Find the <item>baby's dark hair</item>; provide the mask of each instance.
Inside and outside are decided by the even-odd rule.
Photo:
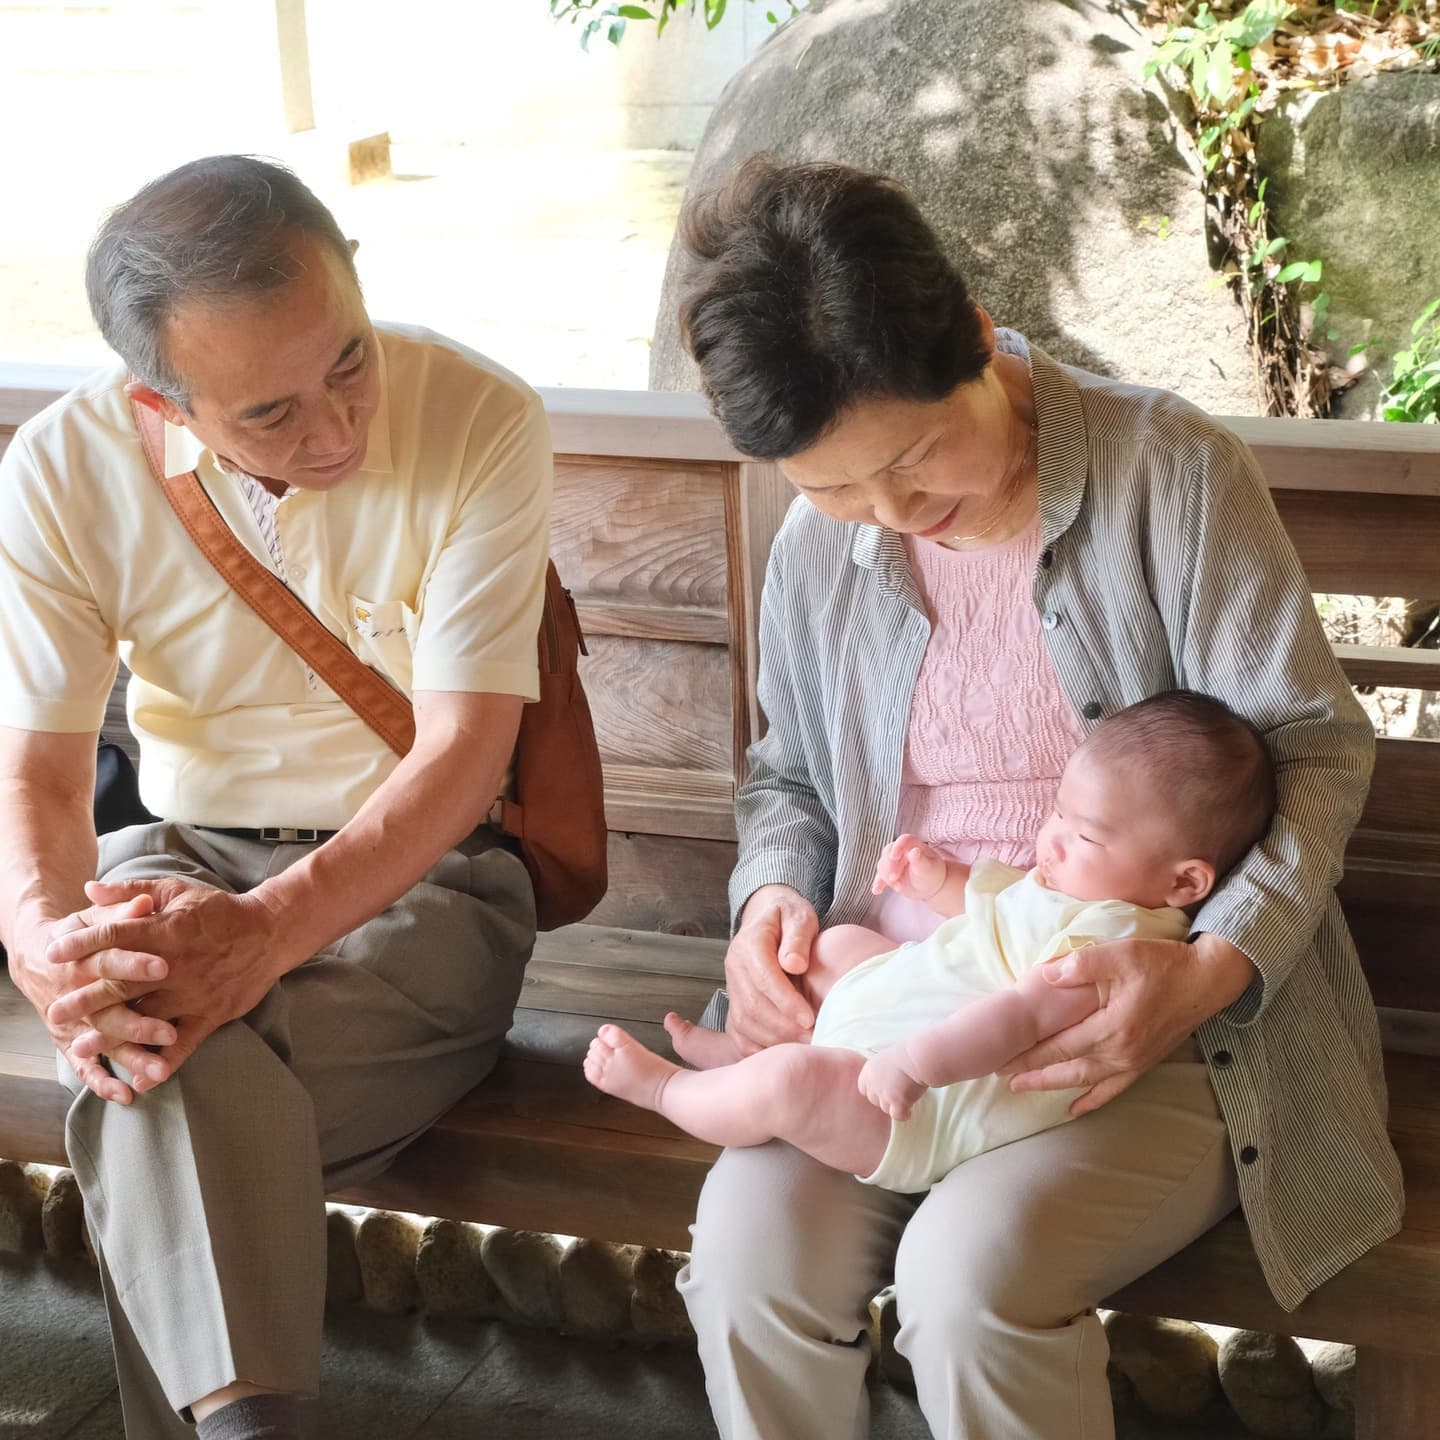
[[[1276,804],[1275,770],[1261,732],[1218,699],[1194,691],[1179,689],[1158,694],[1121,710],[1098,725],[1084,743],[1092,759],[1138,769],[1159,793],[1172,799],[1185,828],[1184,841],[1194,856],[1214,864],[1218,881],[1265,835]]]

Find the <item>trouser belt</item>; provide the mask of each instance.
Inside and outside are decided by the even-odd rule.
[[[290,827],[278,826],[257,828],[201,826],[197,827],[233,837],[274,842],[293,843],[322,843],[336,834],[336,830],[320,829],[309,827]]]

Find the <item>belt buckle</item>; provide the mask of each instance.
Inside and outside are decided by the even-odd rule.
[[[316,829],[308,827],[262,827],[260,833],[263,840],[293,843],[315,843],[319,838],[319,833]]]

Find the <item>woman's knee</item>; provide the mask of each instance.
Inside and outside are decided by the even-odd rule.
[[[794,1328],[818,1334],[845,1331],[858,1324],[871,1295],[882,1285],[906,1209],[905,1203],[819,1164],[780,1142],[724,1153],[705,1181],[694,1226],[691,1260],[679,1284],[697,1331],[744,1331],[753,1320],[768,1324],[783,1313]]]
[[[933,1191],[917,1212],[902,1240],[896,1258],[896,1303],[902,1325],[913,1326],[923,1319],[926,1329],[954,1337],[976,1339],[997,1320],[1009,1325],[1044,1328],[1064,1324],[1073,1310],[1062,1276],[1033,1258],[1043,1247],[1033,1226],[1041,1222],[1020,1197],[981,1192],[959,1185]]]

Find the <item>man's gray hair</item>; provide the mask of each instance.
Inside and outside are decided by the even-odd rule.
[[[244,155],[223,155],[192,161],[147,184],[108,216],[93,242],[87,259],[86,288],[92,314],[105,340],[143,383],[188,408],[188,385],[169,362],[164,333],[175,308],[186,302],[224,303],[245,299],[286,284],[298,274],[292,248],[296,234],[306,234],[335,252],[358,285],[351,248],[329,210],[291,171],[275,163]]]

